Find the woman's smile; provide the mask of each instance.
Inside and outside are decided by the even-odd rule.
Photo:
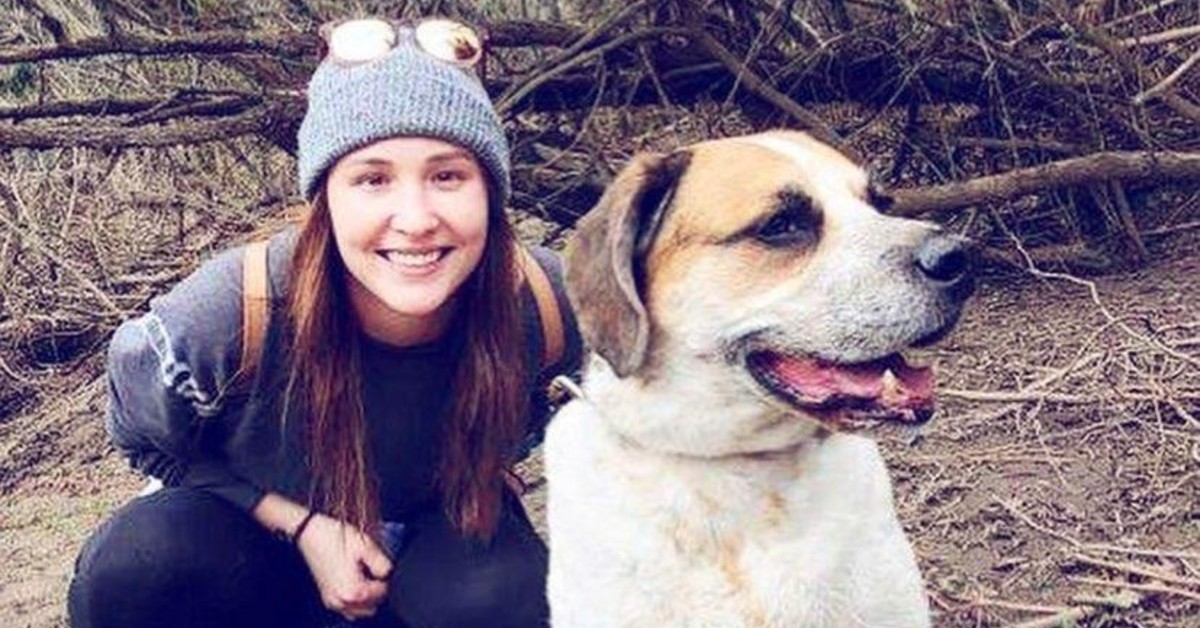
[[[439,262],[452,252],[452,247],[437,247],[433,248],[410,249],[412,248],[382,249],[377,252],[384,260],[401,270],[410,273],[419,272],[423,274],[432,274],[439,269]]]

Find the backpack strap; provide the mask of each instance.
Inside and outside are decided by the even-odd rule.
[[[554,365],[562,359],[565,348],[565,337],[562,317],[557,299],[546,271],[525,246],[518,246],[518,256],[523,275],[529,284],[537,305],[542,327],[543,347],[542,368]]]
[[[242,350],[238,376],[239,380],[246,383],[252,382],[257,368],[261,361],[269,320],[271,302],[268,291],[267,240],[260,240],[251,243],[245,247],[243,261],[243,301]]]

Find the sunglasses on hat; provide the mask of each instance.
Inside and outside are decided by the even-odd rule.
[[[320,33],[327,46],[326,57],[341,65],[352,66],[367,63],[382,58],[399,46],[406,37],[411,37],[421,51],[443,62],[466,69],[475,68],[484,55],[484,38],[478,30],[464,23],[446,18],[428,18],[415,21],[407,20],[388,20],[380,18],[366,18],[332,22],[321,27]]]

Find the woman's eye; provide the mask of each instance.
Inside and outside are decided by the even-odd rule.
[[[382,173],[367,173],[354,178],[354,185],[366,187],[380,187],[387,183],[387,179]]]
[[[787,246],[800,244],[809,240],[814,236],[814,226],[810,218],[806,215],[796,211],[786,210],[777,213],[759,227],[755,234],[757,239],[769,245],[776,246]]]
[[[433,176],[433,182],[444,185],[452,185],[464,181],[468,178],[466,173],[460,170],[455,170],[443,170],[435,172]]]

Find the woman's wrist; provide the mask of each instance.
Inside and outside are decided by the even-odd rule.
[[[309,525],[318,512],[276,493],[268,492],[260,501],[252,512],[253,517],[258,521],[276,538],[281,542],[293,544],[299,540],[304,527]]]
[[[316,510],[309,510],[305,516],[295,528],[288,537],[288,539],[292,545],[298,545],[301,537],[313,519],[318,513]]]

